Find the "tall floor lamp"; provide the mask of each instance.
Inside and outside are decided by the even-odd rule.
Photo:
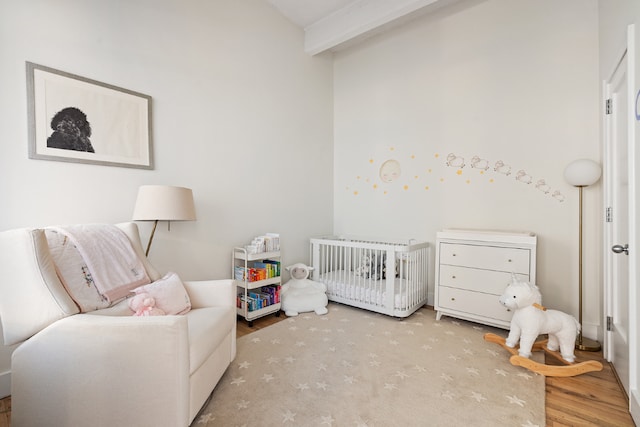
[[[152,241],[157,227],[158,221],[178,221],[191,221],[196,219],[192,190],[188,188],[162,185],[143,185],[139,189],[133,216],[133,220],[138,221],[154,221],[154,225],[151,233],[146,251],[146,255],[148,256]]]
[[[564,175],[566,181],[579,189],[579,322],[582,327],[583,295],[583,242],[582,238],[583,234],[583,227],[582,223],[583,217],[583,188],[591,185],[595,183],[600,179],[601,173],[601,168],[599,164],[589,159],[580,159],[572,162],[565,168]],[[575,346],[576,349],[588,351],[599,351],[601,347],[598,342],[584,337],[581,328]]]

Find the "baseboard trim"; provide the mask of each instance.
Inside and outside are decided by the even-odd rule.
[[[630,412],[632,416],[633,421],[638,425],[638,423],[640,420],[640,395],[637,390],[632,390],[631,392],[630,407]]]
[[[8,397],[11,393],[11,373],[12,372],[9,371],[2,373],[0,375],[0,398]]]
[[[600,326],[596,325],[588,324],[583,324],[582,327],[582,333],[584,337],[594,340],[598,341],[601,345],[603,343]]]

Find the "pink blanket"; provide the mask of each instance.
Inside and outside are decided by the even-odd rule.
[[[141,261],[138,257],[125,233],[114,225],[102,224],[84,224],[82,225],[72,225],[52,228],[68,237],[78,250],[85,261],[97,289],[110,303],[129,295],[130,290],[151,282]]]

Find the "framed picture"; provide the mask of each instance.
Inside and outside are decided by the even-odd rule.
[[[26,62],[27,78],[29,141],[29,158],[136,168],[153,169],[153,156],[151,130],[151,97],[136,92],[32,63]]]

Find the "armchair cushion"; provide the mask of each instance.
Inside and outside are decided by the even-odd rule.
[[[23,228],[0,233],[0,251],[3,255],[0,259],[0,270],[4,276],[0,284],[3,296],[0,300],[0,311],[5,345],[11,345],[25,340],[49,325],[68,316],[79,313],[79,309],[65,290],[56,273],[54,263],[49,251],[47,241],[43,230]],[[3,256],[7,254],[13,254],[16,256]]]
[[[231,329],[235,332],[235,313],[232,307],[207,307],[189,311],[186,316],[188,323],[189,344],[190,374],[193,374],[221,344]]]

